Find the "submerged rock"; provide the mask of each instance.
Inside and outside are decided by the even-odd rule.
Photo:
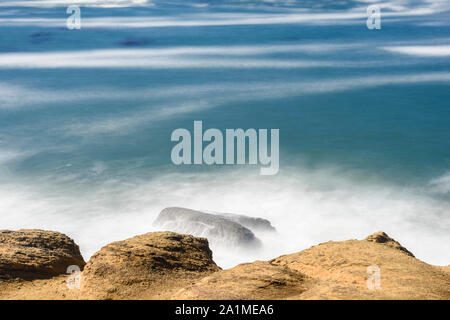
[[[226,246],[247,247],[259,247],[261,243],[251,230],[245,227],[239,223],[220,215],[211,214],[184,208],[172,207],[162,210],[157,219],[155,220],[154,225],[160,228],[167,230],[181,233],[185,233],[208,238],[211,243],[215,245]]]
[[[141,38],[127,38],[122,41],[120,41],[120,45],[127,46],[144,46],[151,42],[150,41],[149,39]]]
[[[187,235],[183,235],[171,232],[153,232],[109,244],[93,255],[87,264],[82,274],[82,291],[84,297],[98,299],[131,299],[135,298],[144,299],[164,298],[169,296],[173,290],[177,290],[199,278],[221,269],[212,260],[212,254],[206,239]]]
[[[46,278],[66,273],[68,265],[76,265],[82,270],[85,264],[80,252],[79,248],[72,239],[65,235],[58,232],[29,229],[23,229],[18,231],[0,230],[0,277],[5,278],[16,278],[31,279]]]
[[[253,231],[275,232],[276,230],[272,225],[270,221],[266,219],[255,217],[251,217],[243,215],[231,213],[216,213],[217,215],[238,223],[248,228]]]
[[[39,32],[35,32],[30,35],[30,36],[32,43],[37,44],[39,43],[48,41],[52,39],[52,35],[50,32],[46,32],[43,31]]]

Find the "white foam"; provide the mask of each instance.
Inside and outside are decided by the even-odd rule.
[[[437,193],[445,194],[449,194],[450,192],[450,172],[448,172],[443,175],[430,181],[430,185],[433,191]]]
[[[67,68],[134,68],[157,69],[186,69],[190,68],[201,69],[250,69],[257,68],[261,69],[322,68],[326,67],[341,68],[366,68],[382,66],[392,66],[416,63],[398,59],[390,61],[360,61],[328,59],[326,53],[356,50],[364,50],[371,47],[370,44],[360,43],[330,43],[324,44],[309,43],[298,45],[284,45],[210,46],[179,46],[159,48],[86,50],[70,51],[0,53],[0,69],[21,69],[44,68],[48,69]],[[416,55],[445,56],[450,54],[450,46],[445,45],[437,46],[425,46],[389,46],[376,48],[381,50]],[[264,56],[278,53],[294,53],[314,55],[314,58],[304,56],[287,59],[266,57]]]
[[[430,73],[409,73],[402,75],[392,75],[357,77],[339,78],[328,78],[312,81],[282,82],[233,82],[217,83],[213,85],[183,85],[138,89],[118,89],[114,87],[93,87],[68,90],[50,90],[4,83],[0,83],[0,94],[4,93],[0,102],[0,109],[8,109],[45,106],[51,103],[72,101],[76,107],[76,102],[86,101],[94,99],[108,101],[122,101],[126,104],[129,99],[139,98],[149,100],[161,98],[166,99],[183,99],[188,104],[199,104],[198,108],[187,108],[175,104],[160,112],[169,112],[165,117],[166,118],[177,113],[169,111],[173,108],[181,108],[182,112],[195,111],[199,108],[204,108],[200,105],[208,104],[208,108],[242,100],[247,101],[254,101],[304,95],[336,92],[369,88],[387,85],[394,85],[426,83],[447,83],[450,79],[450,73],[440,72],[432,72]],[[143,114],[137,114],[136,116],[126,117],[130,120],[135,118],[142,123],[139,119]],[[65,104],[68,109],[72,104]],[[104,128],[110,120],[106,120]]]
[[[273,52],[287,52],[295,50],[320,50],[316,47],[276,46],[258,49],[250,47],[224,48],[223,53],[224,57],[219,58],[202,56],[206,55],[220,55],[220,47],[165,49],[151,49],[129,50],[116,49],[112,50],[98,50],[31,53],[0,54],[0,68],[105,68],[135,68],[158,69],[169,69],[192,68],[198,69],[225,68],[229,69],[256,68],[303,68],[326,67],[346,67],[365,66],[365,64],[348,61],[307,60],[297,59],[293,60],[279,59],[249,58],[247,54],[263,54]],[[239,53],[247,57],[230,58],[225,55],[238,55]]]
[[[44,180],[40,180],[38,185],[29,184],[25,187],[16,184],[0,185],[1,202],[0,207],[0,225],[7,229],[28,228],[40,228],[61,231],[74,237],[86,258],[109,242],[156,230],[151,224],[164,207],[177,206],[220,212],[235,212],[269,219],[278,230],[276,235],[257,234],[264,242],[264,250],[240,254],[223,250],[219,247],[213,247],[214,259],[223,267],[230,267],[241,262],[272,258],[282,254],[298,251],[324,241],[363,238],[373,232],[383,230],[399,241],[419,258],[429,263],[444,265],[449,264],[450,252],[441,249],[450,241],[448,214],[450,210],[449,203],[431,199],[412,190],[398,188],[382,181],[376,182],[337,168],[306,170],[299,166],[295,169],[286,168],[276,176],[269,178],[260,176],[255,172],[232,169],[202,174],[164,174],[146,181],[112,179],[96,187],[68,190],[58,188],[57,193],[45,193]],[[55,178],[62,179],[61,172],[55,172]],[[107,167],[101,174],[108,176]],[[75,176],[73,181],[79,182],[80,178]]]
[[[198,102],[196,103],[183,103],[172,106],[159,106],[156,108],[151,108],[150,110],[140,111],[134,113],[128,112],[124,115],[120,115],[102,119],[97,121],[85,121],[65,126],[62,130],[65,135],[86,136],[102,134],[112,134],[119,135],[126,134],[137,127],[145,125],[149,125],[153,122],[162,120],[188,113],[201,111],[211,107],[212,106],[205,103]]]
[[[409,55],[427,57],[446,57],[450,56],[450,45],[436,45],[434,46],[399,46],[385,47],[383,49],[391,52],[404,54]]]
[[[296,96],[355,90],[386,85],[411,84],[433,82],[442,82],[447,83],[450,79],[450,73],[426,73],[422,74],[414,74],[338,79],[292,83],[276,83],[268,82],[246,83],[227,83],[211,85],[192,85],[142,89],[136,90],[120,90],[100,88],[89,88],[86,92],[82,90],[54,92],[50,94],[48,102],[56,102],[59,96],[62,101],[73,101],[66,107],[77,106],[77,101],[99,99],[113,100],[118,101],[123,100],[124,105],[130,98],[138,97],[143,99],[161,98],[183,100],[183,103],[175,102],[171,104],[151,103],[147,100],[148,108],[140,108],[136,111],[128,110],[124,114],[104,115],[98,119],[81,119],[73,118],[69,125],[64,124],[60,127],[53,128],[58,134],[69,136],[88,136],[104,134],[124,135],[153,122],[165,120],[182,115],[218,107],[232,103],[255,101]],[[32,101],[33,95],[27,96],[29,88],[25,88],[18,97],[24,97],[26,103]],[[40,96],[45,97],[45,93],[41,91]],[[36,88],[30,92],[39,92]],[[16,102],[15,106],[20,105]]]
[[[172,27],[196,27],[250,25],[304,24],[324,25],[325,26],[341,24],[359,24],[364,25],[367,18],[366,8],[363,7],[355,9],[323,13],[315,13],[311,12],[303,13],[263,13],[259,14],[243,13],[209,13],[205,14],[201,13],[180,15],[176,18],[161,16],[131,17],[106,17],[82,18],[82,28],[149,28]],[[66,22],[65,17],[57,18],[22,18],[2,17],[0,20],[0,26],[29,26],[52,27],[64,27]],[[445,8],[429,6],[405,10],[406,11],[391,11],[383,13],[383,18],[408,17],[431,15],[447,9]]]
[[[12,162],[21,160],[22,159],[26,157],[31,155],[31,152],[21,151],[9,150],[2,148],[2,150],[0,150],[0,171],[3,171],[3,166]],[[0,146],[1,146],[3,142],[1,138],[0,139]]]
[[[0,6],[4,6],[33,7],[56,7],[73,5],[77,5],[85,7],[103,7],[108,8],[121,7],[140,6],[144,5],[148,6],[153,5],[147,0],[49,0],[15,1],[11,1],[7,0],[0,3]]]

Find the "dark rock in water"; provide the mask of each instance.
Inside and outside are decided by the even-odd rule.
[[[274,232],[277,230],[272,226],[270,221],[266,219],[255,217],[251,217],[243,215],[236,214],[230,213],[217,213],[218,216],[221,216],[227,219],[238,223],[254,231],[263,231]]]
[[[36,32],[31,34],[30,36],[33,38],[46,37],[50,37],[51,35],[51,33],[50,32],[46,32],[42,31],[43,32]]]
[[[150,41],[148,39],[140,38],[128,38],[120,42],[121,45],[126,46],[143,46],[147,45]]]
[[[165,230],[174,232],[191,234],[195,236],[206,237],[212,245],[245,247],[259,247],[261,244],[260,240],[256,237],[252,231],[237,222],[223,216],[211,214],[184,208],[172,207],[163,209],[155,221],[154,225]]]
[[[49,32],[42,31],[40,32],[36,32],[31,34],[30,36],[32,43],[38,43],[45,42],[51,40],[52,36],[53,35]]]
[[[68,267],[72,265],[76,265],[82,270],[85,264],[80,252],[79,248],[72,239],[65,235],[58,232],[29,229],[23,229],[18,231],[0,230],[0,278],[15,278],[32,279],[45,278],[66,273]]]

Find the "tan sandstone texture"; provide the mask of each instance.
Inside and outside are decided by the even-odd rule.
[[[169,232],[153,232],[109,244],[92,256],[81,275],[81,289],[69,290],[66,286],[67,275],[60,275],[52,278],[31,280],[13,279],[0,280],[0,299],[446,299],[450,299],[450,278],[449,267],[432,266],[417,259],[396,241],[383,232],[374,233],[364,240],[331,241],[317,245],[297,253],[281,256],[272,260],[242,264],[227,270],[221,270],[214,262],[206,239]],[[367,270],[380,270],[379,289],[368,286],[368,278],[374,275]],[[38,269],[41,260],[36,259],[34,265]],[[4,243],[0,242],[2,253]]]
[[[213,260],[207,239],[187,235],[183,235],[170,232],[155,232],[138,236],[122,241],[114,242],[104,247],[90,258],[82,275],[82,291],[85,297],[97,299],[116,299],[124,298],[146,299],[169,298],[173,292],[209,274],[220,270]]]
[[[23,229],[18,231],[0,230],[0,278],[6,279],[13,278],[33,279],[46,278],[66,273],[67,267],[71,265],[76,265],[82,270],[85,264],[78,247],[73,240],[65,235],[58,232],[28,229]]]

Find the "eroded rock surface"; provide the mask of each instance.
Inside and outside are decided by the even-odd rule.
[[[211,251],[207,240],[189,235],[183,235],[171,232],[153,232],[109,244],[93,255],[86,265],[82,275],[82,292],[86,298],[103,299],[145,299],[168,298],[175,291],[213,272],[220,270],[213,260]]]
[[[389,237],[390,240],[382,243],[364,240],[353,240],[323,243],[297,253],[282,256],[266,262],[257,262],[240,265],[231,269],[218,272],[202,279],[196,283],[181,290],[173,297],[177,299],[450,299],[450,277],[446,269],[429,265],[415,258],[394,245],[384,245],[384,243],[399,243]],[[378,288],[373,285],[373,270],[379,270],[380,280]],[[368,237],[377,239],[378,233]]]
[[[386,241],[350,240],[337,242],[329,241],[299,252],[281,256],[271,260],[242,264],[227,270],[221,270],[214,262],[206,239],[169,232],[155,232],[112,243],[104,247],[91,258],[81,275],[82,290],[68,290],[65,282],[68,276],[60,275],[52,278],[29,281],[0,281],[0,299],[439,299],[450,300],[450,274],[447,267],[432,266],[417,259],[394,245],[386,245],[386,243],[399,243],[390,238]],[[379,287],[368,286],[373,283],[373,270],[379,270]],[[378,232],[367,239],[379,239]]]
[[[215,273],[198,281],[198,282],[179,291],[172,298],[177,299],[261,299],[284,299],[290,296],[300,294],[308,290],[314,283],[313,279],[299,272],[283,267],[274,265],[266,261],[259,261],[252,263],[242,264],[230,269]]]
[[[398,242],[387,235],[385,232],[379,231],[368,236],[365,240],[386,245],[393,248],[397,249],[413,257],[415,256]]]
[[[0,277],[4,279],[16,278],[33,279],[46,278],[66,273],[67,269],[70,265],[76,265],[82,270],[85,264],[80,252],[79,248],[71,238],[59,232],[30,229],[23,229],[18,231],[0,230]]]
[[[271,263],[280,266],[302,273],[319,281],[317,285],[308,292],[291,298],[305,299],[309,298],[316,299],[450,299],[450,278],[449,274],[417,259],[403,250],[399,250],[398,246],[385,245],[374,241],[360,240],[348,240],[338,242],[330,241],[293,254],[282,256],[272,260]],[[374,266],[380,270],[380,288],[372,290],[373,286],[368,285],[367,281],[373,274],[369,266]],[[375,233],[367,238],[377,238],[379,233]]]

